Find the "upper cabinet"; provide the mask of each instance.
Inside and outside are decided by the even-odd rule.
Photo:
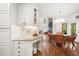
[[[4,3],[6,4],[1,3],[3,4],[0,4],[0,13],[8,13],[9,12],[10,4]]]
[[[20,4],[19,3],[18,8],[19,6],[18,11],[19,9],[18,14],[18,24],[21,24],[26,23],[26,25],[29,25],[27,26],[32,25],[37,25],[38,21],[38,10],[36,6],[32,4]]]
[[[6,4],[8,3],[4,4],[0,4],[0,27],[9,27],[10,25],[10,4]]]

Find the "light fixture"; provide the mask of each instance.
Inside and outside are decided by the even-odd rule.
[[[65,22],[65,19],[56,19],[55,21],[56,23],[60,23]]]

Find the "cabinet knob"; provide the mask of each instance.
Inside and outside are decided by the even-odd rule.
[[[20,51],[17,52],[20,53]]]
[[[20,44],[20,42],[17,43]]]
[[[20,48],[20,46],[17,47]]]
[[[18,56],[20,56],[19,54]]]

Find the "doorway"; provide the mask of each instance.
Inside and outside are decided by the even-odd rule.
[[[48,18],[48,31],[52,32],[53,31],[52,27],[53,29],[52,25],[53,27],[53,19],[52,18]]]

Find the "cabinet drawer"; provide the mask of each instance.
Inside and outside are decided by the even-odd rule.
[[[15,56],[23,56],[24,54],[24,50],[22,49],[14,49],[14,53],[13,51],[14,55]]]
[[[21,41],[14,41],[13,44],[15,45],[19,44],[20,45],[25,43]]]
[[[11,4],[5,3],[6,4],[1,3],[0,6],[0,13],[7,13],[9,11],[10,5]]]
[[[0,14],[0,26],[3,26],[10,27],[10,19],[9,14]]]
[[[24,45],[20,44],[21,45],[18,44],[17,46],[17,44],[12,47],[15,49],[23,49],[24,47]]]
[[[0,45],[0,56],[10,56],[10,47],[7,45]]]
[[[4,43],[8,44],[10,40],[10,30],[8,29],[0,29],[0,44],[6,44]]]

